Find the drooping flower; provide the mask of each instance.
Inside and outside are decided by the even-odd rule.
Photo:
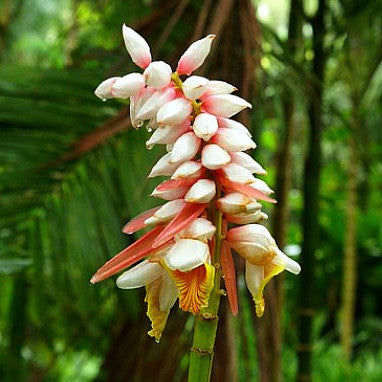
[[[182,80],[180,76],[189,75],[202,65],[210,51],[214,34],[192,43],[181,57],[174,73],[169,65],[162,61],[152,61],[150,48],[144,38],[124,24],[123,35],[126,47],[134,63],[144,69],[143,73],[133,73],[105,80],[96,88],[95,95],[104,100],[111,98],[129,98],[131,123],[136,129],[145,125],[153,133],[145,145],[149,148],[158,144],[166,145],[167,153],[161,157],[151,170],[149,177],[170,176],[155,188],[151,195],[166,201],[163,205],[144,212],[125,225],[123,233],[130,234],[144,228],[152,229],[133,244],[123,250],[99,269],[91,279],[91,283],[96,283],[129,267],[117,280],[117,286],[123,289],[146,287],[147,312],[152,324],[149,334],[159,341],[166,324],[170,310],[178,298],[180,309],[196,314],[208,306],[210,294],[215,284],[215,270],[220,258],[222,271],[229,301],[233,314],[237,314],[236,274],[231,249],[236,252],[246,260],[246,282],[254,300],[258,317],[263,314],[265,304],[263,296],[264,287],[271,278],[285,269],[293,273],[298,273],[300,269],[298,264],[286,256],[277,246],[267,229],[258,223],[267,219],[267,215],[261,211],[259,200],[275,202],[271,197],[272,191],[265,182],[255,176],[267,174],[262,166],[244,151],[257,147],[247,128],[230,117],[251,106],[248,102],[232,93],[238,89],[228,83],[194,75]],[[216,228],[209,219],[211,210],[219,211],[222,217],[221,232],[216,232]],[[221,239],[221,254],[215,252],[215,242]],[[227,229],[228,223],[244,226]]]

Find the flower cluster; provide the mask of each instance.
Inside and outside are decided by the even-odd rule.
[[[299,265],[280,251],[267,229],[258,223],[267,218],[258,200],[274,202],[270,195],[272,191],[265,182],[257,178],[252,174],[265,175],[265,169],[244,151],[257,147],[247,128],[242,124],[230,118],[245,108],[252,108],[248,102],[232,93],[237,89],[230,84],[190,74],[202,65],[210,50],[214,35],[210,35],[190,45],[180,59],[175,73],[166,62],[152,60],[149,46],[143,38],[132,29],[123,25],[123,35],[126,47],[134,63],[143,69],[143,73],[131,73],[124,76],[107,79],[97,87],[95,94],[103,100],[110,98],[130,98],[130,112],[132,124],[136,129],[144,125],[153,133],[146,143],[147,147],[159,144],[166,145],[167,152],[154,166],[148,177],[165,176],[171,177],[155,188],[151,195],[168,201],[163,205],[147,211],[130,221],[122,230],[128,235],[146,227],[152,229],[101,267],[92,278],[93,283],[100,281],[136,263],[140,262],[117,278],[117,286],[124,289],[146,286],[147,313],[152,323],[152,329],[149,334],[159,340],[166,323],[169,312],[178,298],[181,309],[197,314],[208,305],[209,297],[214,284],[215,268],[211,261],[214,245],[216,229],[206,209],[214,209],[222,215],[222,226],[218,233],[223,239],[221,243],[221,266],[231,308],[235,315],[238,309],[235,271],[231,248],[246,260],[246,283],[255,301],[257,315],[262,316],[264,309],[263,289],[269,280],[284,269],[297,274],[300,270]],[[242,225],[228,230],[228,223]],[[183,81],[180,76],[190,76]]]

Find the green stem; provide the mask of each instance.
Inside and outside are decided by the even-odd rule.
[[[213,207],[209,210],[209,217],[214,223],[216,227],[215,242],[214,252],[212,258],[212,263],[215,268],[214,286],[211,292],[208,307],[204,308],[196,318],[194,329],[194,336],[193,345],[191,349],[190,362],[188,378],[188,382],[206,382],[210,381],[213,358],[213,352],[218,322],[218,312],[221,294],[220,284],[221,278],[221,271],[220,260],[222,233],[222,213]]]

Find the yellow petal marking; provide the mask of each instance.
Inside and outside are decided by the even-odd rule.
[[[161,311],[159,303],[159,295],[162,284],[162,278],[151,283],[146,286],[146,293],[145,300],[148,304],[147,315],[151,321],[152,329],[148,333],[149,336],[154,337],[157,342],[159,342],[163,331],[166,325],[167,319],[169,314],[169,310]]]
[[[190,312],[195,315],[199,314],[201,309],[207,307],[211,290],[213,290],[215,269],[212,265],[205,263],[187,272],[182,272],[178,270],[171,271],[172,276],[179,291],[179,305],[182,310]]]
[[[256,294],[253,297],[255,303],[256,313],[257,316],[260,317],[263,315],[265,307],[265,301],[263,297],[263,292],[266,285],[271,279],[273,277],[280,273],[284,270],[284,268],[277,265],[271,264],[270,263],[264,266],[264,278],[261,283]]]

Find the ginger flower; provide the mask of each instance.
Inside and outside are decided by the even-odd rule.
[[[267,215],[261,211],[260,201],[276,202],[271,197],[272,191],[265,182],[255,176],[267,174],[262,166],[244,151],[254,149],[256,145],[246,127],[230,118],[244,109],[253,107],[248,102],[232,93],[238,89],[228,83],[190,74],[202,65],[209,53],[215,36],[210,35],[193,43],[181,57],[174,73],[168,64],[162,61],[152,61],[150,48],[144,38],[127,26],[123,25],[123,37],[132,61],[144,71],[106,79],[97,88],[94,93],[103,100],[114,98],[129,99],[131,123],[136,129],[144,126],[153,133],[145,145],[149,148],[158,144],[165,145],[167,153],[154,165],[148,177],[165,176],[171,177],[158,185],[152,192],[152,196],[166,200],[163,205],[144,212],[125,225],[122,231],[128,235],[146,227],[151,230],[111,259],[94,274],[90,282],[96,283],[129,267],[117,280],[117,286],[123,289],[146,287],[147,314],[151,321],[152,329],[149,334],[159,341],[166,324],[170,310],[178,298],[180,308],[196,315],[208,306],[218,265],[213,260],[216,239],[222,237],[219,257],[227,294],[233,314],[238,312],[235,269],[231,252],[231,248],[246,260],[246,282],[255,302],[257,316],[262,316],[265,307],[263,292],[265,285],[271,278],[285,269],[296,274],[300,271],[299,265],[280,250],[266,228],[258,223],[267,219]],[[211,220],[210,210],[218,211],[222,217],[219,233]],[[242,226],[231,228],[234,223]]]

